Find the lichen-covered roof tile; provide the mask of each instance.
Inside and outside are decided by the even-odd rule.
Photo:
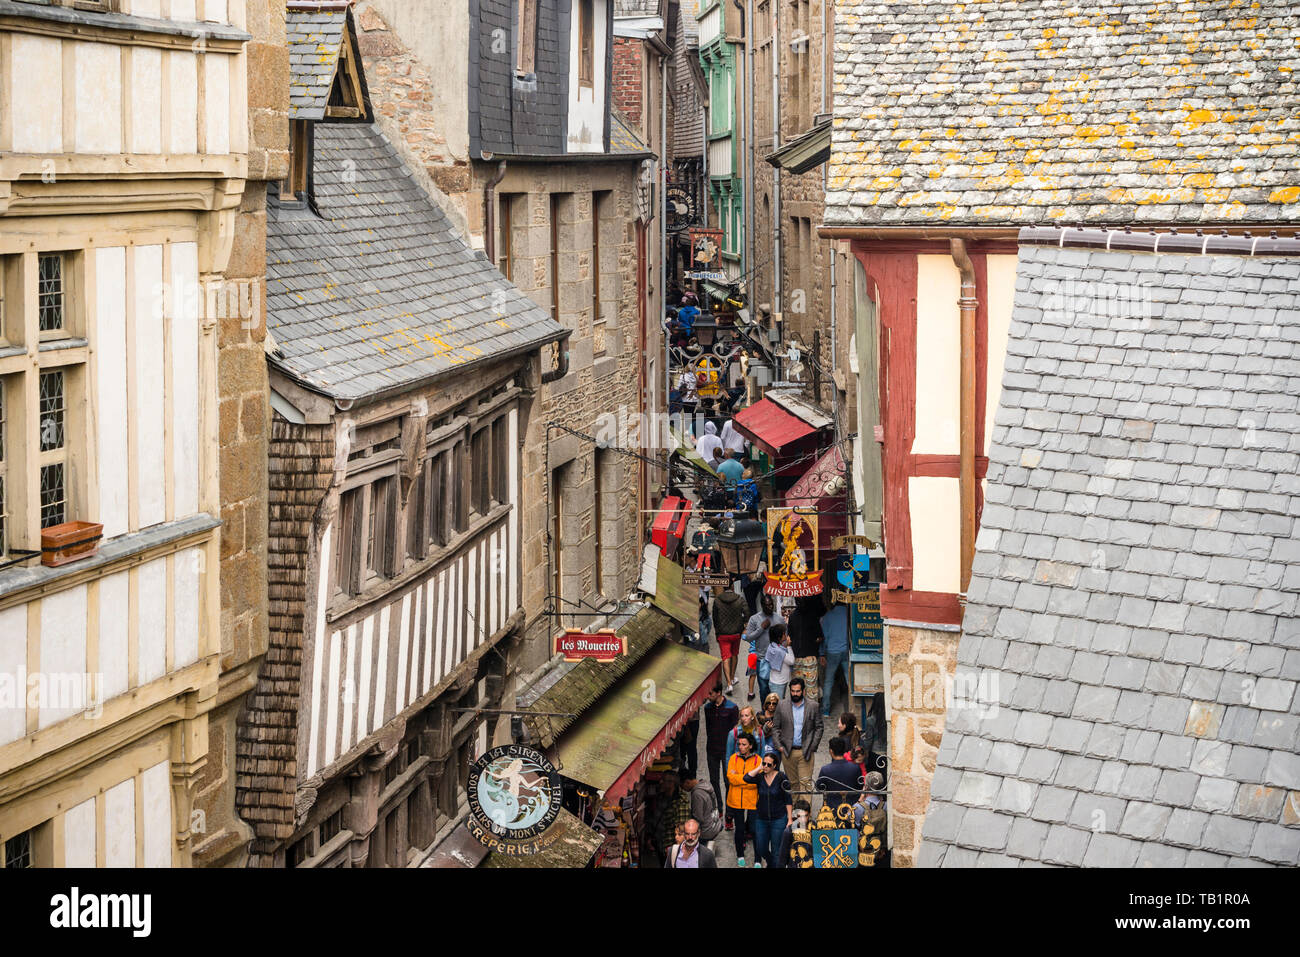
[[[1213,0],[1186,0],[1172,16],[1169,2],[1114,0],[1083,6],[1058,0],[904,4],[847,0],[837,4],[834,117],[826,215],[828,225],[981,225],[1150,222],[1171,224],[1300,223],[1300,19],[1289,0],[1226,4]]]

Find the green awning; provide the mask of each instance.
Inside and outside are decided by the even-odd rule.
[[[582,823],[580,819],[563,808],[547,832],[548,837],[556,834],[555,841],[539,853],[526,855],[510,855],[495,851],[490,852],[479,866],[485,868],[569,868],[574,869],[586,867],[605,839],[603,835]]]
[[[617,800],[629,791],[704,702],[717,677],[720,659],[672,642],[663,642],[646,656],[640,664],[587,711],[582,722],[572,728],[547,752],[563,775],[603,792],[605,801]]]
[[[802,174],[826,162],[830,158],[832,122],[828,119],[766,157],[767,162],[773,166],[784,169],[794,174]]]
[[[612,685],[630,670],[667,634],[677,627],[673,619],[656,608],[647,605],[615,631],[627,639],[627,654],[609,662],[585,660],[575,665],[531,704],[529,711],[548,713],[550,715],[524,716],[532,734],[534,746],[545,749]]]

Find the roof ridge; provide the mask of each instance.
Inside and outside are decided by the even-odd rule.
[[[1055,246],[1063,248],[1100,248],[1108,250],[1131,250],[1188,254],[1254,256],[1300,256],[1300,232],[1292,236],[1279,236],[1277,230],[1269,230],[1267,235],[1254,235],[1248,230],[1238,234],[1231,234],[1225,229],[1208,235],[1204,229],[1180,232],[1178,228],[1138,231],[1129,225],[1122,228],[1028,226],[1020,229],[1017,241],[1023,245]]]

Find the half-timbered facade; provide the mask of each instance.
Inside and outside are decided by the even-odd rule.
[[[412,864],[458,816],[470,757],[509,736],[509,724],[491,711],[510,705],[515,656],[524,631],[521,571],[521,444],[540,374],[540,350],[563,336],[562,328],[505,280],[482,253],[472,249],[405,168],[397,150],[374,125],[351,17],[345,5],[295,4],[289,8],[288,43],[333,56],[293,56],[291,178],[273,190],[268,211],[268,318],[273,419],[270,449],[270,649],[237,744],[240,812],[255,830],[251,861],[261,865],[397,867]]]
[[[208,749],[207,715],[216,694],[219,668],[219,520],[216,320],[248,161],[243,3],[123,0],[104,5],[0,2],[0,409],[0,863],[4,866],[182,866],[191,862],[193,789]],[[70,521],[103,525],[97,554],[61,565],[42,562],[42,533]]]

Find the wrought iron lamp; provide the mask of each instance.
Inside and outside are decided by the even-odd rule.
[[[758,569],[767,540],[765,526],[760,521],[750,518],[727,518],[718,525],[717,542],[722,555],[724,567],[728,573],[734,575],[751,574]]]

